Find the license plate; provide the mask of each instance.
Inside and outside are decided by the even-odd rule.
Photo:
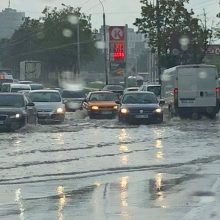
[[[0,125],[3,125],[4,123],[4,121],[0,121]]]
[[[148,118],[148,115],[137,115],[134,117],[142,119]]]
[[[106,115],[111,114],[112,114],[112,111],[102,111],[102,114]]]

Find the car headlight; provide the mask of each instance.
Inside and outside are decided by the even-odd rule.
[[[97,106],[92,106],[91,109],[94,110],[98,110],[100,108]]]
[[[123,114],[127,114],[129,111],[127,108],[123,108],[119,111]]]
[[[59,108],[55,111],[59,114],[60,114],[64,113],[64,109],[60,107],[61,108]]]
[[[158,108],[153,111],[156,113],[162,113],[162,109],[160,108]]]
[[[118,108],[118,106],[115,106],[112,108],[117,110]]]
[[[20,115],[19,113],[15,115],[15,118],[20,118],[21,117],[21,113]]]
[[[11,118],[15,118],[18,119],[22,117],[23,116],[19,113],[16,114],[9,117]]]

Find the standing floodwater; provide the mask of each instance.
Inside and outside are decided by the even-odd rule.
[[[217,181],[219,176],[220,150],[219,146],[220,130],[220,120],[203,119],[199,121],[183,120],[176,118],[167,121],[161,125],[151,125],[129,126],[120,124],[115,120],[90,120],[77,113],[69,116],[67,122],[60,125],[42,125],[32,126],[13,133],[0,133],[0,183],[1,187],[0,208],[0,219],[5,220],[20,219],[34,220],[45,219],[49,220],[86,219],[102,220],[107,219],[146,219],[147,215],[151,220],[163,218],[164,220],[189,219],[186,215],[192,216],[196,210],[198,216],[202,215],[195,207],[202,207],[208,213],[219,217],[219,187]],[[211,191],[216,182],[216,187]]]

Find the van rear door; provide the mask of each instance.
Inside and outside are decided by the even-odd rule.
[[[206,67],[196,66],[194,67],[189,67],[179,68],[178,71],[178,101],[179,107],[207,107],[216,106],[216,69],[213,67]]]

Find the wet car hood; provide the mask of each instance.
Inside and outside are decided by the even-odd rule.
[[[19,108],[14,108],[6,107],[4,108],[0,108],[0,114],[5,114],[9,115],[17,113],[22,113],[24,109],[23,107]]]
[[[94,101],[90,102],[89,100],[88,105],[91,106],[113,106],[117,105],[115,101]]]
[[[37,110],[55,110],[60,107],[64,107],[64,104],[60,102],[53,102],[55,103],[49,102],[34,102],[35,106]]]
[[[83,98],[64,98],[62,99],[68,102],[81,102],[85,99]]]
[[[153,110],[157,108],[160,108],[159,104],[123,104],[122,103],[121,108],[136,109],[144,109]]]

